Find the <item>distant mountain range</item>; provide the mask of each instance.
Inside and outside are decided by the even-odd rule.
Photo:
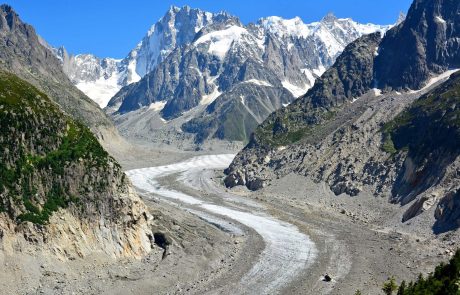
[[[156,116],[166,121],[179,118],[186,112],[194,112],[177,125],[176,131],[195,133],[197,142],[210,138],[246,141],[256,125],[260,123],[272,112],[289,103],[312,87],[316,79],[332,64],[346,45],[363,35],[379,31],[383,33],[391,27],[369,24],[360,24],[350,19],[338,19],[331,13],[318,22],[306,24],[299,18],[287,20],[279,17],[262,18],[255,24],[243,25],[237,17],[224,13],[211,13],[185,6],[181,8],[173,7],[151,28],[143,39],[124,59],[98,58],[89,54],[69,55],[63,47],[53,50],[62,62],[64,70],[75,85],[94,100],[110,114],[114,116],[123,115],[124,126],[131,133],[139,132],[139,116]],[[126,120],[137,122],[128,128]],[[235,117],[243,118],[237,122],[233,121]],[[143,124],[151,125],[150,121]]]

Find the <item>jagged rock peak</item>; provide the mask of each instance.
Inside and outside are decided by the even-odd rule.
[[[404,22],[406,18],[406,14],[405,13],[401,11],[399,14],[396,24],[397,25],[398,25]]]
[[[6,23],[7,26],[3,26],[3,20],[1,25],[0,23],[0,30],[6,30],[4,29],[13,30],[15,26],[16,26],[22,23],[21,22],[18,15],[11,6],[7,4],[4,4],[0,6],[0,15],[5,19]]]
[[[386,34],[379,48],[379,55],[376,59],[376,76],[380,89],[421,89],[430,76],[442,73],[450,68],[456,68],[460,67],[460,14],[460,2],[456,0],[415,0],[412,5],[404,22],[400,25],[395,27]]]
[[[7,4],[3,4],[1,5],[0,6],[0,11],[4,13],[8,14],[12,13],[11,14],[17,15],[17,14],[12,7],[13,6],[11,6]]]
[[[329,23],[334,22],[338,19],[333,12],[329,12],[327,15],[322,18],[321,22],[324,23]]]

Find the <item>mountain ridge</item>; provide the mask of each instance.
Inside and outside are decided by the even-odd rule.
[[[460,3],[448,0],[416,0],[412,5],[406,20],[393,28],[380,40],[372,39],[372,34],[361,38],[348,46],[359,50],[345,50],[332,67],[319,79],[306,95],[299,98],[290,105],[274,113],[258,127],[247,146],[241,151],[227,170],[226,186],[246,185],[249,189],[258,190],[269,184],[271,179],[294,173],[307,176],[318,182],[324,182],[337,195],[344,194],[356,196],[363,192],[373,195],[386,197],[392,202],[407,206],[400,221],[405,222],[420,215],[431,220],[434,233],[442,233],[454,216],[458,216],[458,207],[455,199],[458,161],[460,152],[458,147],[449,148],[449,140],[445,140],[445,132],[458,132],[458,127],[455,123],[456,106],[455,97],[458,74],[445,81],[453,71],[443,71],[457,66],[458,51],[454,45],[443,55],[411,55],[411,62],[402,61],[397,65],[391,64],[408,56],[407,48],[412,48],[412,36],[426,36],[427,40],[420,39],[417,44],[445,48],[445,40],[458,40],[458,31],[452,29],[452,35],[442,29],[440,35],[424,35],[424,32],[437,31],[440,24],[426,21],[421,15],[429,16],[435,19],[439,8],[444,12],[445,27],[456,28],[456,18],[460,9]],[[377,79],[385,76],[388,71],[396,73],[389,80]],[[400,126],[401,130],[390,136],[392,128],[387,126]],[[425,212],[437,207],[435,215],[429,216]],[[418,90],[411,90],[407,81],[414,84]],[[389,67],[381,70],[387,59]],[[428,64],[434,64],[432,70],[424,71],[429,68]],[[419,134],[419,143],[412,135]],[[444,121],[443,116],[451,118],[449,122]],[[450,153],[438,152],[444,148]],[[415,69],[409,72],[411,63]],[[379,90],[380,85],[389,85]]]
[[[190,36],[206,26],[221,18],[238,19],[225,12],[211,13],[185,6],[181,8],[172,5],[167,13],[149,29],[147,33],[134,49],[124,59],[101,58],[88,54],[81,54],[70,56],[61,48],[60,53],[56,50],[56,54],[62,59],[64,64],[73,65],[65,71],[76,85],[87,94],[98,102],[101,107],[105,107],[110,95],[114,95],[116,91],[122,87],[138,81],[149,72],[170,53],[173,48],[192,41]],[[311,27],[312,33],[320,22],[305,25],[299,17],[289,20],[276,17],[268,17],[257,20],[255,26],[266,26],[267,30],[276,35],[274,28],[268,24],[266,20],[275,18],[280,26],[286,28],[288,23],[296,20],[301,27]],[[334,16],[332,20],[344,23],[349,22],[365,33],[378,27],[386,31],[385,26],[378,26],[370,24],[363,25],[356,23],[350,19],[339,19]],[[177,17],[189,22],[189,29],[185,30],[180,27],[173,30],[169,29]],[[104,79],[104,60],[109,60],[117,66],[119,72],[110,72]],[[96,75],[89,77],[79,74],[79,67],[91,67],[95,68]],[[290,32],[290,36],[299,37],[307,37],[307,34]],[[168,34],[170,38],[160,37],[158,32]],[[176,37],[173,31],[182,32]],[[338,49],[334,49],[333,58]],[[93,61],[84,61],[90,57]],[[327,16],[322,21],[326,22]]]
[[[319,76],[332,64],[336,57],[346,45],[364,33],[376,31],[386,31],[390,26],[363,25],[356,23],[350,19],[339,19],[331,15],[309,27],[299,19],[285,20],[275,17],[260,20],[258,24],[242,25],[238,19],[225,14],[214,18],[213,22],[197,31],[191,42],[175,47],[168,56],[138,82],[125,86],[110,100],[105,110],[117,122],[122,122],[127,136],[137,133],[139,137],[155,139],[155,134],[147,132],[139,133],[139,113],[142,118],[151,117],[142,130],[151,129],[147,125],[152,123],[162,129],[167,129],[181,137],[184,130],[188,137],[195,137],[194,142],[199,145],[208,140],[235,140],[246,142],[255,125],[262,122],[270,113],[290,103],[298,96],[305,93]],[[243,122],[232,122],[231,117],[238,114],[246,118]],[[213,107],[209,105],[213,104],[228,107]],[[168,122],[175,121],[173,128]],[[134,124],[130,128],[130,120]],[[251,94],[247,98],[244,94]]]
[[[62,113],[58,106],[43,93],[27,82],[10,73],[0,71],[0,120],[2,127],[0,138],[0,227],[2,249],[7,253],[12,254],[16,252],[47,253],[62,260],[73,259],[90,255],[94,253],[102,253],[113,258],[129,257],[140,258],[151,251],[154,241],[151,229],[153,218],[144,204],[136,194],[120,165],[106,152],[88,128],[81,123]]]

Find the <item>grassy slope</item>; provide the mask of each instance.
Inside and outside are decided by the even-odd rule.
[[[458,154],[460,147],[460,74],[454,74],[448,81],[422,97],[416,101],[405,111],[400,114],[393,120],[384,125],[383,129],[384,139],[383,149],[391,154],[401,150],[409,150],[410,155],[417,159],[422,159],[435,149],[443,148],[447,151]]]

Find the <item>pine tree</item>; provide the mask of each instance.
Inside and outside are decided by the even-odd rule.
[[[386,295],[392,295],[394,291],[395,291],[399,288],[398,287],[395,282],[395,278],[394,277],[390,277],[387,282],[384,284],[382,289],[383,291]]]
[[[407,282],[403,281],[402,282],[398,289],[397,295],[404,295],[404,293],[406,289],[406,283]]]

